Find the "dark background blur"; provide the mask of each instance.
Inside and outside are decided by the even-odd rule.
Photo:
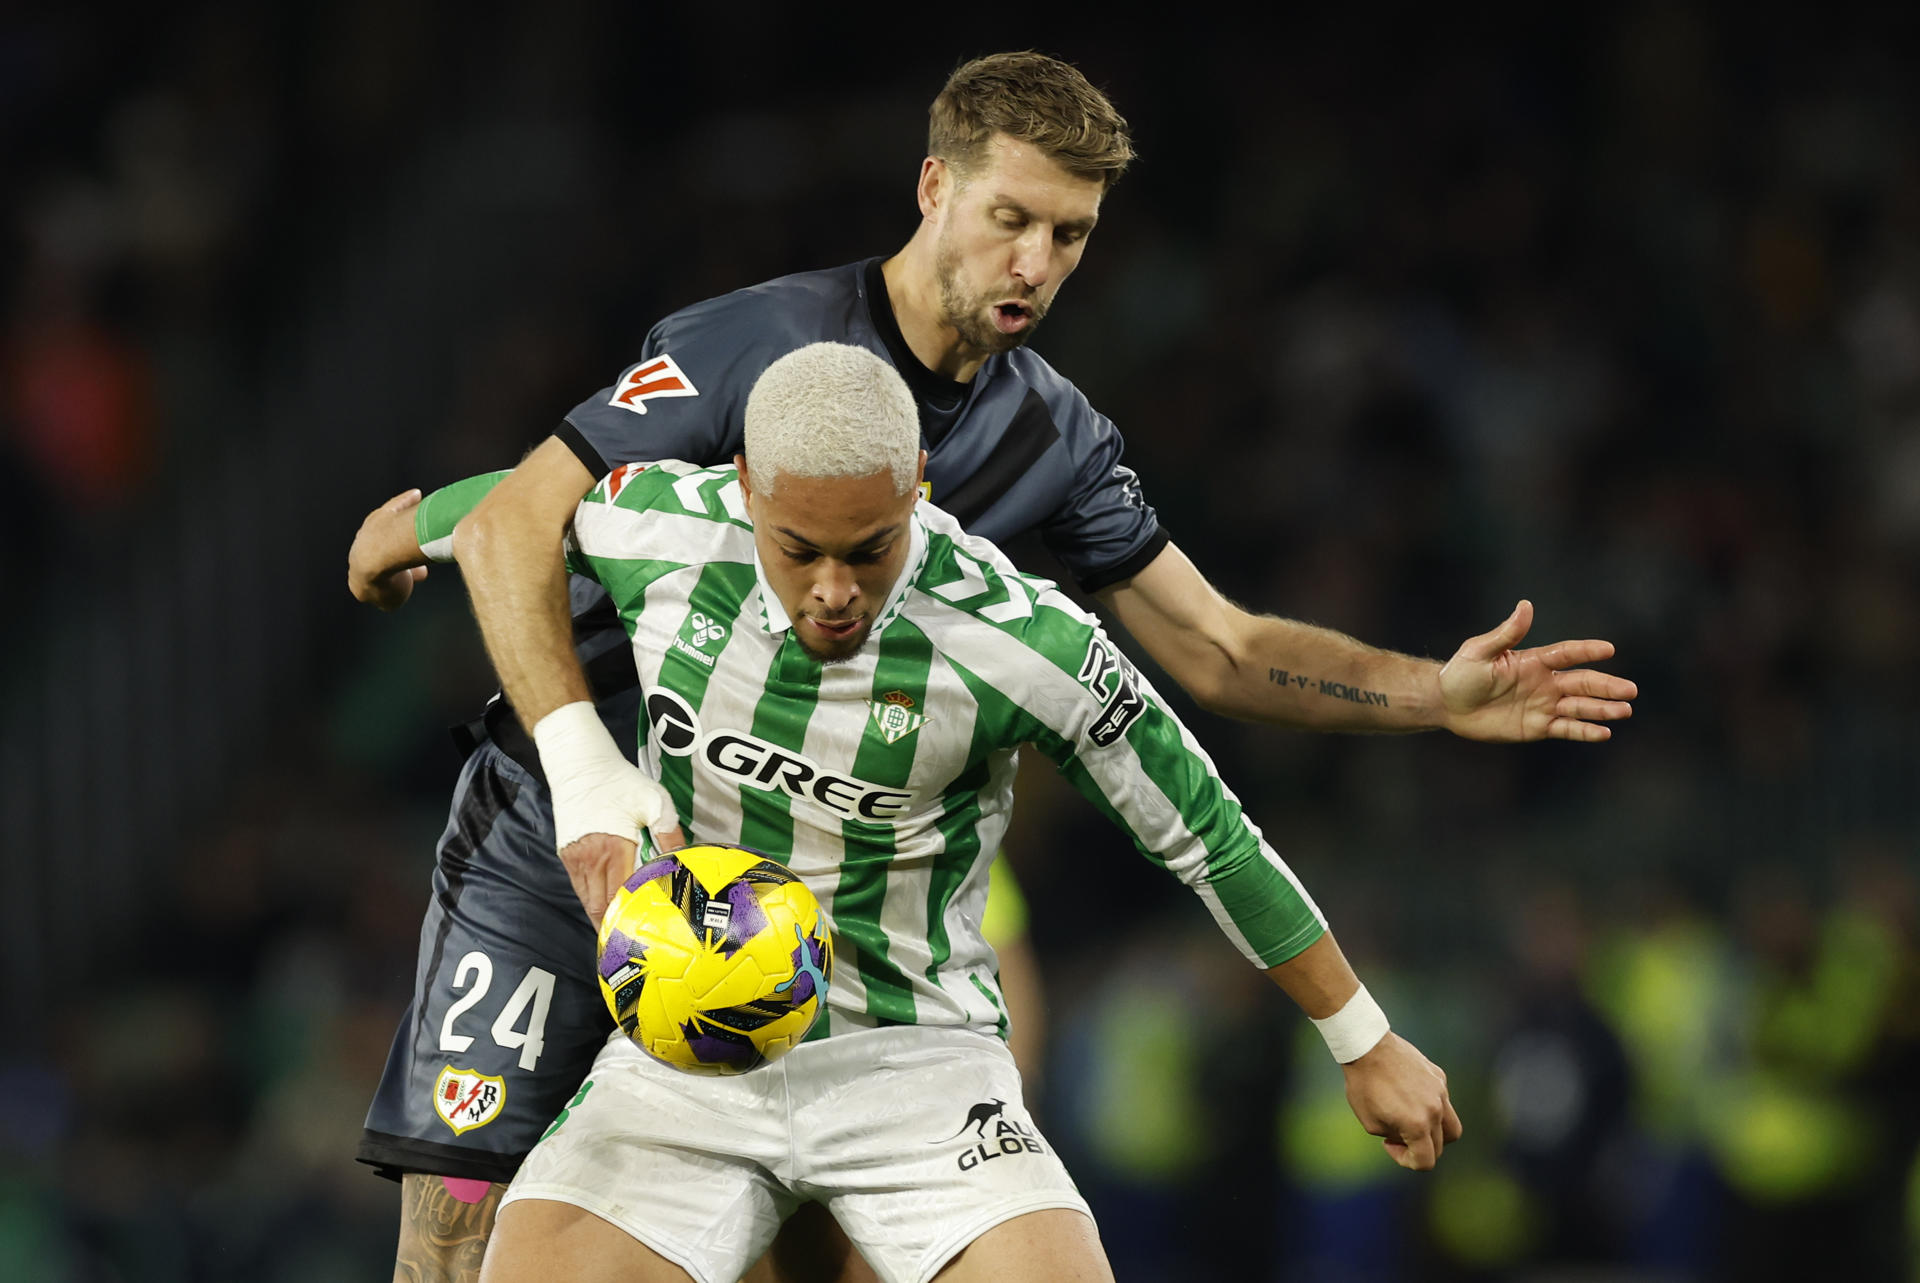
[[[1398,1172],[1350,1121],[1324,1048],[1180,891],[1047,779],[1034,780],[1014,845],[1051,994],[1050,1066],[1036,1106],[1096,1206],[1120,1279],[1920,1279],[1920,981],[1914,924],[1920,537],[1920,149],[1913,17],[1724,20],[1702,5],[1650,4],[1486,22],[1367,4],[1218,32],[944,9],[945,37],[905,40],[906,11],[651,10],[585,1],[428,7],[353,0],[325,6],[86,4],[0,18],[0,571],[6,587],[0,726],[0,1278],[311,1281],[388,1276],[397,1190],[350,1161],[362,1114],[405,999],[454,762],[444,732],[491,690],[455,572],[440,569],[396,618],[358,608],[343,590],[344,550],[363,512],[397,491],[508,464],[630,360],[656,317],[718,291],[896,249],[911,232],[926,105],[957,60],[1030,44],[1076,61],[1133,121],[1141,154],[1035,346],[1119,422],[1162,520],[1235,599],[1439,658],[1531,596],[1538,639],[1608,636],[1642,696],[1609,745],[1487,748],[1438,736],[1330,739],[1191,717],[1250,810],[1308,884],[1398,1027],[1449,1070],[1468,1134],[1429,1179]]]

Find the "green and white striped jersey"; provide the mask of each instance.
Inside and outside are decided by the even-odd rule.
[[[669,788],[691,840],[744,845],[785,861],[818,897],[835,933],[836,971],[827,1013],[813,1035],[901,1022],[1005,1028],[993,954],[981,932],[990,865],[1010,820],[1017,749],[1031,742],[1144,853],[1198,893],[1233,944],[1262,967],[1286,961],[1325,931],[1318,909],[1220,779],[1210,759],[1090,616],[1045,581],[1021,575],[991,543],[966,535],[949,515],[925,502],[916,505],[907,565],[858,655],[824,666],[791,637],[788,617],[761,572],[736,471],[668,461],[615,469],[578,507],[569,543],[569,567],[606,587],[632,639],[649,722],[639,760]],[[493,480],[478,478],[429,496],[416,519],[422,547],[443,556],[453,526]]]

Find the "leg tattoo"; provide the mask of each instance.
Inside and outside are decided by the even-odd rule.
[[[450,1181],[439,1176],[408,1173],[402,1179],[402,1216],[393,1283],[477,1283],[486,1243],[492,1232],[505,1185],[487,1185],[476,1200],[482,1182]]]

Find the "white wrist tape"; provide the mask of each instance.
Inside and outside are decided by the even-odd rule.
[[[665,789],[625,759],[589,701],[576,701],[549,712],[532,729],[554,807],[556,850],[584,836],[598,832],[642,842],[644,828],[673,828],[677,823],[674,807]]]
[[[1310,1020],[1322,1036],[1337,1063],[1346,1064],[1358,1059],[1372,1050],[1389,1031],[1390,1025],[1384,1013],[1363,984],[1335,1014],[1323,1019]]]

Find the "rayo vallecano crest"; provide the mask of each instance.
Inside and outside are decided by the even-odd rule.
[[[878,700],[868,700],[873,720],[886,742],[891,745],[920,729],[930,719],[913,711],[914,700],[902,691],[895,690],[887,693]]]
[[[488,1124],[498,1116],[504,1104],[505,1084],[503,1078],[447,1065],[435,1082],[434,1101],[436,1112],[456,1134]]]

